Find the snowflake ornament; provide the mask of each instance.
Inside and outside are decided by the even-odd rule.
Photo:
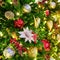
[[[25,42],[30,41],[28,42],[32,43],[30,42],[35,40],[33,38],[34,34],[32,34],[32,30],[29,30],[27,26],[26,30],[24,27],[24,31],[18,33],[21,35],[19,37],[21,38],[25,38]]]

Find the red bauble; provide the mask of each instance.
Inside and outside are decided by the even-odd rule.
[[[23,28],[24,24],[24,23],[22,19],[19,19],[14,21],[14,26],[18,28]]]
[[[48,40],[44,39],[43,41],[42,39],[43,46],[44,44],[44,49],[47,51],[51,50],[50,49],[50,44]]]
[[[50,14],[49,10],[46,10],[45,13],[46,16],[49,16]]]

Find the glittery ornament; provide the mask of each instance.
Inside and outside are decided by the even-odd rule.
[[[14,17],[14,13],[11,11],[6,11],[5,13],[5,17],[8,19],[13,19]]]
[[[18,37],[15,32],[12,32],[11,36],[13,37],[11,38],[16,38],[17,41]]]
[[[49,30],[51,31],[53,26],[53,21],[49,20],[48,22],[47,20],[47,25]]]
[[[37,18],[34,17],[34,24],[35,28],[38,28],[40,23],[40,18],[39,17]]]
[[[19,28],[23,28],[24,24],[24,21],[22,19],[18,19],[14,21],[14,27]]]
[[[56,3],[54,2],[50,2],[50,8],[54,9],[56,7]]]
[[[3,54],[6,59],[9,58],[10,58],[15,55],[15,52],[13,48],[8,47],[4,49]]]
[[[28,51],[29,58],[30,57],[34,57],[34,59],[37,55],[38,51],[37,47],[30,47]]]
[[[57,39],[59,43],[60,41],[60,34],[57,34]]]
[[[31,6],[29,4],[25,4],[23,7],[23,11],[26,13],[32,12],[31,11]]]

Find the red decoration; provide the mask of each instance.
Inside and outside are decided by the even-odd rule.
[[[24,23],[22,19],[19,19],[14,21],[14,26],[18,28],[23,28],[24,24]]]
[[[18,41],[14,38],[12,39],[10,39],[10,43],[13,43],[16,47],[20,55],[22,55],[22,51],[26,51],[28,50],[21,45],[19,44],[21,43],[17,42]]]
[[[37,34],[36,34],[33,32],[32,31],[34,42],[36,45],[37,41],[36,43],[37,38]]]
[[[50,49],[50,44],[48,40],[44,39],[43,41],[42,39],[43,46],[44,44],[44,49],[47,51],[51,50]]]
[[[57,23],[54,23],[54,28],[57,29],[59,28]]]
[[[47,54],[46,53],[45,58],[46,60],[50,60],[50,56]]]
[[[38,2],[38,4],[44,4],[46,0],[42,0],[42,2]]]
[[[50,13],[49,10],[46,10],[45,13],[46,16],[49,16]]]

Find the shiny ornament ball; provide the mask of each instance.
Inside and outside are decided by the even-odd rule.
[[[31,6],[29,4],[25,4],[23,7],[23,11],[26,13],[32,12],[31,11]]]
[[[31,47],[30,49],[29,47],[28,53],[29,57],[31,57],[35,58],[37,55],[38,51],[37,47]]]
[[[13,48],[8,47],[4,49],[3,54],[6,59],[9,58],[10,58],[15,55],[15,52]]]
[[[54,2],[50,2],[50,8],[54,9],[56,7],[56,3]]]
[[[6,11],[5,13],[5,17],[8,19],[13,19],[14,17],[14,13],[11,11]]]

